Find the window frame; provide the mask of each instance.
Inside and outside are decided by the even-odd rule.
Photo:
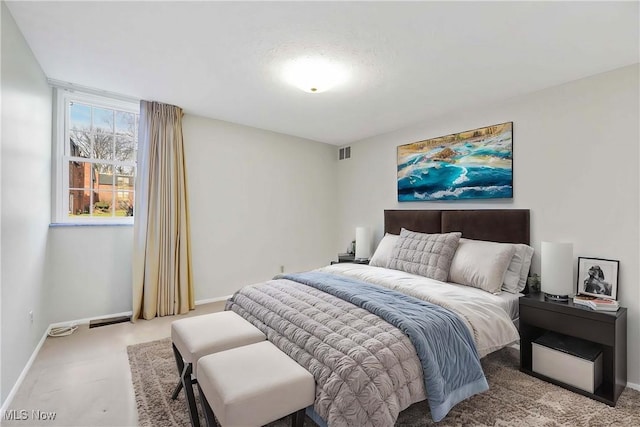
[[[69,215],[69,163],[72,159],[69,150],[68,143],[70,132],[70,103],[74,102],[88,105],[95,107],[132,113],[138,116],[138,125],[140,113],[138,102],[119,99],[76,90],[71,90],[54,86],[56,104],[54,110],[54,123],[55,127],[53,164],[54,180],[54,187],[52,205],[52,223],[68,225],[132,225],[134,221],[134,216],[126,217],[113,216],[109,217],[85,217]],[[95,162],[96,158],[92,158],[90,163],[99,163],[108,164],[114,167],[121,166],[133,166],[134,172],[133,194],[135,201],[137,166],[137,158],[130,162],[122,162],[114,159],[101,162]],[[137,125],[135,136],[136,145],[138,143],[139,131]],[[120,190],[114,187],[111,194],[117,194]],[[114,182],[118,182],[114,170]]]

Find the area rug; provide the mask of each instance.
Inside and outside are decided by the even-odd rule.
[[[626,388],[614,408],[519,372],[519,352],[512,348],[506,348],[483,358],[482,365],[491,390],[470,398],[454,407],[444,420],[436,424],[431,419],[427,402],[416,403],[401,413],[396,425],[406,427],[447,426],[640,426],[640,392]],[[167,427],[190,427],[190,421],[183,391],[175,401],[170,398],[178,378],[170,338],[127,347],[137,405],[140,426]],[[291,420],[284,418],[269,424],[269,427],[288,427]],[[315,427],[314,423],[307,417],[304,427]],[[201,412],[201,425],[206,426]]]

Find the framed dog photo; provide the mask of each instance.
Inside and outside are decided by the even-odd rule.
[[[617,300],[617,295],[618,277],[619,261],[594,258],[578,257],[578,279],[577,288],[578,294],[584,294],[606,299]]]

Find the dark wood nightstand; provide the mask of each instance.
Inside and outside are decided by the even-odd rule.
[[[542,292],[522,296],[519,301],[520,319],[520,370],[531,375],[615,407],[617,400],[627,383],[627,309],[622,307],[616,312],[601,312],[575,306],[572,301],[565,302],[546,301]],[[603,377],[602,384],[593,394],[532,371],[532,342],[548,330],[588,341],[601,345],[603,358],[602,363]]]

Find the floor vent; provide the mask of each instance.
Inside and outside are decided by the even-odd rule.
[[[118,316],[120,317],[107,318],[103,319],[91,320],[89,324],[89,328],[93,328],[110,325],[120,323],[126,322],[130,321],[131,317],[132,316]]]

